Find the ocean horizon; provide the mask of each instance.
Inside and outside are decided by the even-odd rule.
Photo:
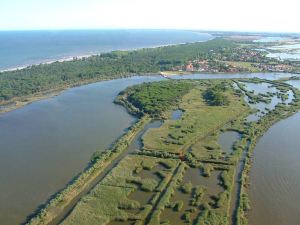
[[[214,37],[207,33],[203,33],[199,31],[177,30],[119,30],[52,30],[30,31],[0,31],[0,71],[12,70],[43,63],[49,63],[59,61],[71,60],[75,57],[86,57],[116,50],[131,50],[143,48],[195,42],[202,41],[206,41]]]

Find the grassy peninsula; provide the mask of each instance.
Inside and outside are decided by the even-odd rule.
[[[273,81],[258,79],[236,79],[234,80],[170,80],[143,84],[130,87],[121,92],[115,101],[125,106],[130,112],[140,117],[139,121],[107,151],[95,153],[91,160],[90,170],[86,171],[70,186],[52,200],[39,214],[28,221],[28,225],[39,224],[53,224],[58,215],[64,215],[57,223],[65,225],[103,224],[114,225],[130,224],[141,225],[147,224],[154,225],[164,224],[217,225],[237,224],[244,225],[248,224],[247,213],[251,205],[247,192],[249,185],[249,179],[248,174],[250,169],[253,150],[258,139],[272,124],[297,112],[300,107],[300,91],[281,81]],[[283,100],[276,107],[254,121],[249,121],[247,117],[257,111],[248,105],[257,102],[269,102],[272,97],[277,97]],[[97,185],[90,187],[90,192],[82,197],[71,212],[64,209],[71,199],[75,197],[84,184],[96,179],[93,173],[98,175]],[[240,135],[233,143],[230,151],[226,150],[219,142],[220,135],[232,130]],[[267,83],[276,89],[277,93],[259,94],[247,89],[246,83],[257,84]],[[163,122],[160,127],[147,129],[140,140],[134,140],[134,136],[151,120],[159,120]],[[137,150],[129,151],[128,147],[132,141],[141,141],[141,145]],[[179,109],[183,112],[180,118],[174,119],[171,115],[175,109]],[[293,98],[289,103],[285,103],[289,92],[293,92]]]

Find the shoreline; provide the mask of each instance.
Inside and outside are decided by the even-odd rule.
[[[33,66],[46,65],[52,64],[58,62],[60,63],[67,62],[75,60],[80,60],[84,58],[89,58],[95,56],[99,56],[104,53],[108,53],[116,51],[134,51],[147,48],[153,49],[151,48],[157,48],[171,46],[189,44],[203,42],[209,41],[215,38],[215,37],[211,35],[212,37],[206,40],[202,40],[193,42],[183,42],[171,44],[167,44],[146,46],[134,48],[130,48],[118,49],[100,52],[94,53],[85,53],[77,55],[73,55],[67,56],[60,58],[48,60],[46,59],[43,61],[26,65],[22,65],[4,69],[0,69],[0,73],[7,72],[11,72],[25,69],[29,68]]]
[[[45,65],[52,64],[58,62],[60,63],[67,62],[75,60],[80,60],[84,58],[88,58],[94,56],[100,55],[102,53],[96,53],[94,54],[87,54],[72,56],[68,56],[61,58],[60,58],[56,60],[48,60],[42,61],[39,63],[35,63],[27,65],[19,66],[14,67],[5,69],[0,69],[0,73],[7,72],[12,72],[29,68],[33,66]]]
[[[50,90],[42,92],[40,92],[30,96],[25,96],[12,99],[9,101],[4,103],[0,103],[0,116],[3,114],[16,110],[32,103],[54,97],[59,95],[63,92],[68,90],[68,89],[90,84],[107,81],[115,80],[117,80],[113,78],[111,79],[100,79],[102,80],[95,79],[87,80],[80,82],[63,86]],[[119,79],[124,79],[136,76],[160,76],[160,74],[158,73],[151,73],[147,74],[133,74],[122,77],[116,78]]]
[[[69,196],[67,192],[62,192],[60,193],[64,193],[63,198],[65,198],[67,202],[56,203],[55,198],[49,201],[45,208],[45,213],[39,218],[39,212],[31,218],[28,222],[23,224],[29,225],[33,225],[40,224],[40,219],[47,224],[51,224],[51,225],[55,224],[57,216],[58,216],[58,221],[61,222],[60,218],[61,219],[65,219],[59,217],[60,214],[54,214],[57,213],[54,209],[58,206],[58,209],[64,211],[72,201],[72,197],[76,198],[78,195],[78,200],[81,196],[81,192],[79,190],[79,194],[74,197],[73,195]],[[238,200],[237,211],[234,217],[238,220],[244,218],[244,212],[241,208],[245,200],[243,196],[245,193],[245,187],[244,187],[248,170],[249,169],[248,165],[248,161],[251,156],[252,152],[250,150],[251,146],[246,146],[244,150],[247,155],[245,161],[243,159],[243,167],[241,171],[242,183],[238,185],[241,189],[238,195]],[[275,114],[268,114],[268,117],[265,118],[262,125],[258,124],[253,127],[251,126],[248,131],[249,135],[248,137],[251,138],[251,143],[254,148],[258,139],[259,140],[262,134],[274,124],[283,118]],[[110,162],[109,165],[103,165],[98,172],[102,173],[106,169],[114,162]],[[290,107],[289,113],[284,116],[288,117],[294,113]],[[258,133],[251,132],[253,128],[260,128]],[[93,179],[93,175],[86,179],[88,180]],[[296,105],[292,108],[298,109],[299,105]],[[133,134],[133,138],[137,135]],[[59,191],[56,196],[57,198],[58,196]],[[282,109],[276,109],[280,111]],[[64,189],[68,191],[68,188]],[[123,150],[120,154],[124,151],[127,150]],[[126,136],[126,132],[124,136]],[[251,134],[253,133],[253,137]],[[85,188],[85,186],[82,187]]]
[[[149,116],[145,115],[132,124],[129,129],[116,139],[105,151],[101,152],[99,157],[94,161],[90,161],[86,168],[76,176],[63,188],[55,193],[43,204],[41,210],[39,208],[30,215],[27,218],[21,225],[38,225],[43,224],[52,225],[60,223],[76,205],[79,199],[90,191],[100,180],[104,178],[109,171],[131,150],[128,147],[138,135],[151,120]]]
[[[80,82],[59,87],[56,88],[51,90],[45,91],[29,96],[25,96],[14,98],[7,102],[0,103],[0,116],[3,114],[10,112],[23,107],[32,103],[35,102],[57,96],[68,89],[77,87],[90,84],[104,81],[115,80],[114,78],[110,79],[95,79],[87,80]],[[199,72],[182,72],[178,71],[177,73],[172,71],[172,73],[168,73],[171,71],[168,71],[164,72],[151,73],[141,74],[132,74],[122,77],[116,79],[124,79],[129,78],[135,76],[160,76],[166,79],[172,79],[172,76],[187,76],[195,74],[202,74]],[[232,74],[243,74],[241,73],[212,73],[209,75],[216,75],[221,74],[219,75]],[[247,74],[257,74],[255,73],[244,73]],[[267,72],[264,74],[268,74],[271,72]],[[290,73],[296,75],[298,74],[296,73]],[[205,74],[210,74],[208,73],[202,73]],[[264,72],[259,72],[262,73]]]

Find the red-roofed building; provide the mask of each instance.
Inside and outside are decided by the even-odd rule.
[[[186,65],[186,71],[194,71],[194,68],[192,63],[188,63],[190,64]]]

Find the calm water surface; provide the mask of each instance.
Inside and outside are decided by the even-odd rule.
[[[287,81],[287,83],[299,89],[300,89],[300,80],[289,80],[291,81]]]
[[[232,74],[228,73],[224,74],[212,74],[202,73],[200,74],[180,75],[170,75],[169,77],[173,79],[223,79],[242,78],[259,78],[273,80],[277,80],[281,78],[288,78],[292,76],[299,76],[299,75],[287,73],[236,73]]]
[[[0,115],[0,224],[11,225],[19,224],[42,203],[43,203],[54,193],[65,186],[69,181],[85,167],[92,153],[99,149],[104,149],[126,130],[135,119],[127,113],[123,107],[112,103],[117,94],[128,86],[147,81],[155,81],[163,79],[157,75],[150,77],[135,77],[102,82],[70,89],[56,97],[36,102],[11,112]],[[176,79],[187,78],[197,79],[246,77],[248,74],[196,74],[188,76],[177,76]],[[248,77],[263,77],[270,79],[289,76],[289,74],[252,74]]]
[[[116,50],[128,50],[140,48],[183,43],[202,41],[206,41],[213,38],[210,34],[191,31],[169,30],[70,30],[68,31],[6,31],[0,32],[0,70],[35,64],[69,58],[74,56],[78,56],[96,54]]]
[[[183,111],[179,109],[175,110],[172,112],[171,119],[174,120],[178,120],[182,117],[183,113]]]
[[[11,112],[0,115],[0,197],[0,224],[11,225],[18,224],[40,204],[65,185],[71,178],[84,169],[92,153],[99,149],[104,149],[108,146],[132,124],[136,119],[129,115],[123,107],[112,103],[116,95],[127,86],[147,81],[161,80],[161,77],[133,77],[133,78],[102,82],[71,89],[56,97],[40,101]]]
[[[231,153],[233,150],[233,145],[237,140],[241,139],[241,134],[235,131],[227,131],[225,132],[221,132],[219,137],[218,142],[221,146],[223,151],[225,151],[227,153]]]
[[[254,161],[250,176],[251,180],[250,193],[250,197],[252,204],[252,209],[250,212],[250,224],[255,225],[300,225],[300,147],[300,112],[293,116],[277,123],[269,129],[266,133],[259,141],[254,151]]]

